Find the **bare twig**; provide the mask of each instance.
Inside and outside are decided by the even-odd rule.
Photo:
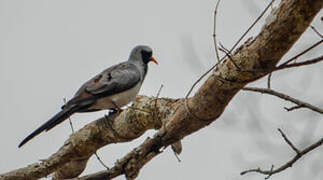
[[[286,142],[296,153],[297,154],[301,153],[300,152],[295,146],[287,137],[284,133],[279,127],[278,130],[282,136],[283,138]]]
[[[272,72],[284,69],[296,67],[300,67],[301,66],[314,64],[319,62],[323,60],[323,54],[322,56],[301,62],[297,63],[296,62],[291,64],[287,64],[287,62],[284,66],[283,64],[269,71],[270,72],[268,76],[267,83],[267,88],[270,89],[271,89],[271,80]],[[291,111],[300,108],[302,108],[302,106],[295,106],[291,108],[284,108],[288,111]],[[302,53],[302,55],[304,51],[308,52],[308,50],[304,50]],[[295,57],[291,59],[293,60],[297,59]],[[316,44],[320,44],[321,42],[320,40],[320,43],[316,43]],[[290,61],[289,59],[288,61]],[[265,72],[264,70],[263,72]]]
[[[218,0],[216,4],[215,10],[214,13],[214,30],[213,37],[214,41],[214,45],[217,61],[218,59],[218,63],[220,63],[220,59],[217,45],[216,34],[216,17],[220,1],[221,0]]]
[[[270,89],[271,89],[271,79],[272,73],[269,73],[267,81],[267,88]]]
[[[157,120],[158,116],[158,112],[160,111],[157,111],[157,101],[160,95],[162,88],[164,87],[162,83],[157,93],[155,100],[155,105],[154,114],[154,118],[157,122],[158,118]],[[181,163],[180,157],[179,159],[178,153],[179,153],[181,152],[177,152],[176,149],[175,145],[173,144],[172,143],[171,148],[175,156],[179,163],[180,161]],[[180,145],[181,147],[181,144]]]
[[[73,134],[74,132],[74,130],[72,122],[70,117],[67,119],[69,119],[69,123],[72,131]],[[67,102],[67,101],[65,97],[63,99],[65,106]]]
[[[156,98],[156,99],[159,98],[161,91],[164,86],[162,83],[157,93]]]
[[[305,102],[289,96],[285,94],[275,91],[271,89],[263,88],[246,87],[241,90],[257,92],[267,94],[269,94],[280,98],[294,103],[305,108],[311,109],[312,110],[321,114],[323,114],[323,109],[319,108],[315,106]]]
[[[283,65],[281,65],[274,69],[274,71],[280,70],[288,68],[298,67],[301,66],[314,64],[319,62],[323,60],[323,55],[319,56],[319,57],[308,60],[301,62],[289,64]]]
[[[94,153],[96,157],[102,166],[106,168],[107,169],[109,169],[109,167],[104,164],[104,163],[98,155],[96,151],[95,153]],[[74,134],[74,128],[70,117],[67,119],[69,119],[69,123],[72,131],[72,134]],[[67,101],[66,98],[63,98],[63,99],[65,106]]]
[[[161,91],[163,87],[163,84],[161,84],[159,89],[156,95],[156,98],[154,100],[155,105],[154,110],[153,116],[156,121],[158,117],[157,105],[157,102],[160,95]]]
[[[193,84],[189,90],[185,97],[187,99],[188,97],[191,93],[196,85],[210,72],[219,64],[219,62],[217,63],[210,68],[197,79]]]
[[[299,67],[301,66],[310,65],[321,62],[322,60],[323,62],[323,55],[320,56],[309,60],[304,60],[306,61],[296,63],[296,62],[291,64],[281,65],[277,67],[270,69],[258,69],[244,70],[240,70],[243,72],[255,72],[270,73],[280,70],[286,69],[289,68]]]
[[[238,71],[241,71],[240,67],[236,64],[231,55],[229,50],[225,48],[221,43],[220,46],[219,50],[225,53],[226,55]]]
[[[269,179],[271,177],[272,173],[269,174],[269,175],[265,177],[265,179]],[[270,171],[272,172],[274,169],[274,165],[272,165]]]
[[[230,50],[231,53],[235,48],[248,33],[258,22],[263,16],[272,5],[273,4],[275,0],[272,0],[262,12],[253,23],[243,34],[233,46]]]
[[[157,108],[158,99],[160,95],[162,88],[163,90],[164,85],[162,84],[161,84],[159,89],[158,90],[155,98],[153,99],[154,103],[154,108],[152,112],[153,119],[156,121],[158,121],[159,112]],[[156,125],[155,130],[157,127]],[[159,129],[159,126],[158,127]]]
[[[97,151],[94,153],[97,159],[103,167],[105,167],[108,171],[109,169],[109,167],[105,165],[105,164],[99,156],[98,157]]]
[[[161,153],[160,149],[164,146],[166,145],[164,141],[163,143],[161,139],[163,135],[160,130],[153,138],[147,138],[146,141],[141,144],[141,145],[134,149],[122,158],[116,161],[114,166],[108,170],[106,171],[101,171],[97,173],[88,175],[80,178],[75,178],[75,180],[91,180],[96,178],[97,179],[111,179],[125,173],[126,179],[135,179],[135,178],[138,174],[141,167],[143,166],[154,157]]]
[[[251,172],[256,172],[261,174],[268,175],[266,178],[268,179],[268,178],[274,174],[278,173],[285,170],[286,169],[293,166],[293,164],[303,156],[311,151],[315,149],[323,144],[323,138],[320,139],[320,140],[304,149],[300,151],[290,160],[278,168],[274,169],[267,170],[263,170],[259,168],[247,170],[240,173],[240,175],[244,175]],[[285,140],[286,142],[286,139]]]
[[[174,146],[171,146],[172,150],[174,154],[174,155],[178,161],[179,162],[181,162],[181,160],[173,147]]]
[[[291,111],[304,107],[301,105],[297,105],[289,108],[285,107],[283,108],[287,111]]]
[[[322,43],[323,41],[323,39],[319,41],[303,51],[290,59],[278,66],[278,68],[285,66],[294,60],[295,60],[306,53]]]
[[[240,42],[254,26],[254,25],[258,23],[259,21],[267,11],[271,5],[272,5],[275,0],[272,0],[269,4],[260,15],[253,23],[243,34],[239,39],[233,46],[230,50],[229,52],[231,53]],[[218,62],[209,69],[198,78],[193,84],[186,95],[185,98],[188,98],[192,91],[199,82],[210,72],[216,67],[217,67],[219,63],[227,57],[228,56],[223,56],[220,60],[219,62]]]
[[[311,25],[312,26],[310,26],[313,31],[321,38],[323,38],[323,36],[315,27]]]

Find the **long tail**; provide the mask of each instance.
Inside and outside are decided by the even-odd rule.
[[[18,147],[20,148],[22,146],[33,138],[39,134],[44,131],[48,131],[65,120],[78,110],[80,108],[73,107],[75,108],[65,108],[61,111],[59,112],[49,120],[45,123],[42,125],[28,136],[20,143]]]

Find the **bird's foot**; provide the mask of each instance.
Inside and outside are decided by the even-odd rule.
[[[110,109],[114,112],[117,112],[119,115],[123,110],[113,101],[112,100],[112,104],[116,107]]]
[[[122,109],[118,107],[119,108],[115,108],[111,109],[112,111],[112,113],[118,113],[119,114],[124,110]]]
[[[105,114],[105,118],[106,117],[108,116],[116,113],[119,114],[124,110],[116,108],[112,108],[108,110],[108,114]]]
[[[104,118],[107,120],[109,120],[109,116],[115,114],[120,114],[123,110],[122,109],[112,108],[107,111],[109,113],[105,114],[104,113]]]

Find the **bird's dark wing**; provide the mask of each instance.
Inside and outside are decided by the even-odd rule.
[[[95,103],[97,99],[115,94],[124,91],[133,87],[141,81],[141,76],[140,72],[137,67],[133,63],[125,62],[111,67],[105,70],[91,79],[81,86],[74,96],[67,104],[62,107],[62,109],[66,107],[72,107],[76,106],[84,108],[79,108],[79,112],[88,112],[88,108]]]
[[[66,107],[73,107],[75,106],[82,107],[84,108],[79,108],[78,112],[88,112],[88,108],[95,103],[97,99],[115,94],[124,91],[133,87],[141,81],[141,75],[138,69],[135,64],[125,62],[120,64],[113,66],[105,70],[91,79],[81,86],[74,96],[67,104],[62,107],[62,109]]]
[[[139,70],[138,69],[135,64],[129,63],[122,63],[111,67],[107,69],[84,84],[76,94],[76,96],[85,96],[84,93],[85,93],[89,94],[98,98],[112,95],[129,89],[133,87],[138,83],[139,83],[141,79],[141,75]]]

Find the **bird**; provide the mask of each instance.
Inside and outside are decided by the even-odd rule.
[[[134,100],[140,89],[145,78],[148,68],[148,63],[151,62],[158,64],[157,60],[152,56],[153,52],[149,46],[143,45],[139,45],[133,48],[127,61],[114,65],[106,69],[83,84],[69,101],[62,106],[60,111],[25,138],[24,138],[18,146],[20,148],[30,140],[44,131],[48,131],[68,118],[75,113],[91,112],[110,109],[120,112],[120,108],[128,104]]]

